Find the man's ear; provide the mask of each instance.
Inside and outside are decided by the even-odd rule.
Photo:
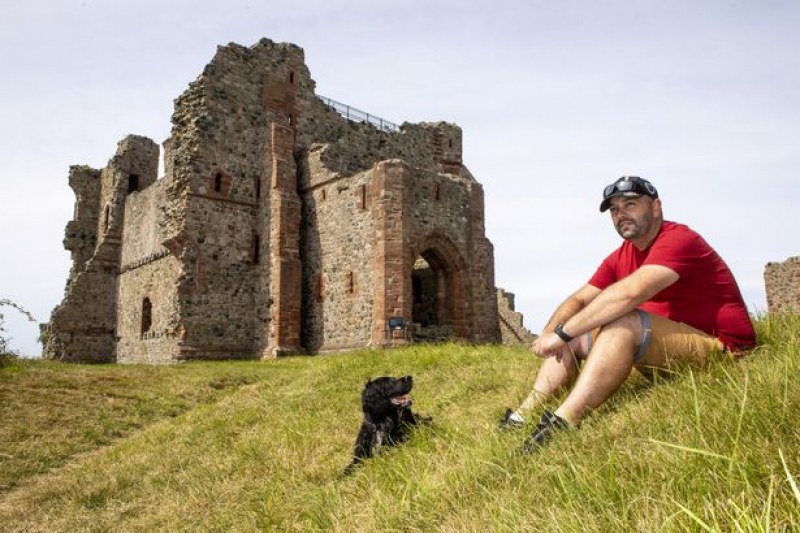
[[[653,208],[654,214],[656,217],[663,218],[663,216],[662,203],[660,198],[657,198],[653,200]]]

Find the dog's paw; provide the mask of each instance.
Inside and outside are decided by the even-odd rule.
[[[418,415],[417,418],[420,424],[423,425],[431,425],[433,422],[433,417],[428,415]]]

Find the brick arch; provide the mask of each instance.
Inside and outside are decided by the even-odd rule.
[[[412,293],[414,284],[414,266],[418,258],[422,257],[430,265],[436,292],[436,306],[434,323],[438,325],[453,325],[454,336],[464,338],[467,334],[466,265],[464,258],[451,239],[440,233],[434,232],[420,239],[415,246],[411,247],[410,252],[406,259],[406,271],[412,280]],[[415,295],[411,294],[413,316]]]

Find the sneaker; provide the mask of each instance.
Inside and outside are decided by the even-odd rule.
[[[502,418],[499,422],[497,427],[501,430],[507,430],[511,429],[514,430],[523,428],[525,424],[524,420],[520,416],[515,414],[512,410],[507,408]]]
[[[542,415],[540,421],[530,436],[525,441],[522,448],[523,453],[528,454],[542,447],[556,430],[565,429],[569,427],[568,421],[548,410],[545,410]]]

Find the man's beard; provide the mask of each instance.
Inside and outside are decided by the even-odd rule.
[[[621,237],[626,240],[633,240],[645,235],[652,222],[653,218],[649,213],[643,215],[641,219],[628,218],[620,221],[615,227],[616,230]]]

